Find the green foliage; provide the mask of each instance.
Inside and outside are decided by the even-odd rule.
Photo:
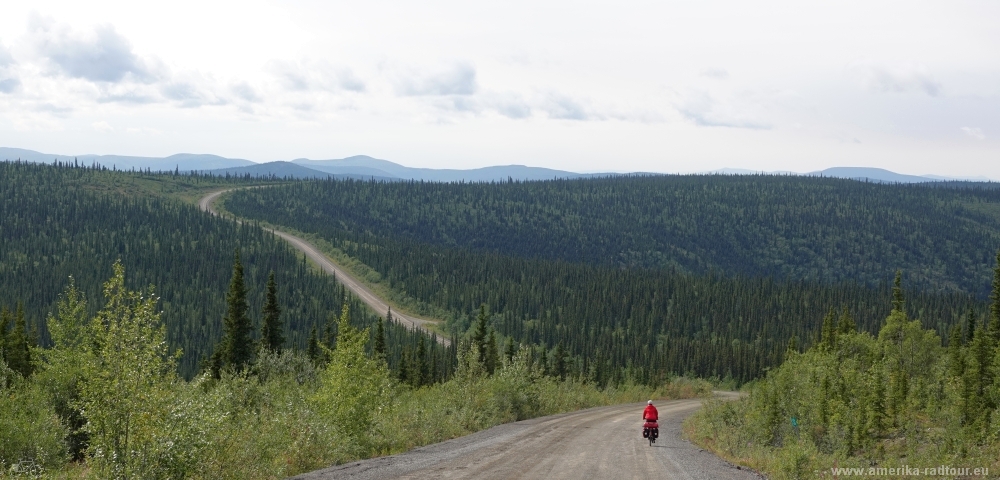
[[[320,387],[311,400],[320,415],[334,425],[338,433],[349,439],[361,449],[369,448],[373,441],[372,430],[375,420],[385,412],[391,400],[391,384],[385,363],[366,356],[365,347],[368,337],[368,331],[359,331],[350,325],[348,307],[345,306],[338,321],[338,336],[336,348],[329,354],[330,360],[320,375]]]
[[[68,460],[67,447],[65,441],[67,431],[39,386],[19,380],[13,385],[0,389],[0,477],[17,465],[22,464],[35,466],[45,470],[58,469]],[[6,365],[0,360],[0,384],[5,376]]]
[[[47,324],[53,343],[50,348],[36,350],[41,360],[38,371],[34,380],[48,395],[48,400],[69,432],[66,439],[69,452],[75,460],[82,460],[89,443],[89,434],[84,430],[87,420],[80,406],[82,386],[87,377],[91,360],[91,350],[94,345],[94,338],[91,320],[87,314],[87,302],[71,276],[69,284],[57,303],[57,313],[48,317]]]
[[[277,298],[277,288],[273,269],[269,274],[266,289],[266,300],[263,309],[263,318],[261,334],[263,345],[273,352],[277,352],[281,350],[285,341],[283,333],[284,329],[280,319],[281,310]]]
[[[224,332],[223,337],[218,347],[221,351],[221,359],[223,368],[231,368],[238,372],[242,371],[252,363],[253,354],[256,350],[252,336],[253,332],[253,325],[248,315],[247,294],[242,265],[240,261],[239,250],[234,253],[233,272],[228,293],[226,297],[227,305],[227,311],[223,321]]]
[[[22,304],[18,302],[15,314],[13,315],[14,321],[13,329],[5,336],[4,351],[4,358],[9,368],[26,378],[35,370],[32,358],[32,348],[34,343],[28,329]],[[0,315],[0,323],[4,323],[4,329],[9,321],[10,315],[5,308]]]
[[[790,352],[785,362],[753,386],[748,397],[734,402],[712,402],[689,422],[686,430],[694,440],[737,462],[756,468],[775,478],[801,478],[834,466],[908,466],[918,468],[958,464],[999,468],[1000,448],[996,379],[1000,371],[1000,355],[983,329],[978,329],[971,344],[962,346],[963,331],[957,326],[951,330],[947,350],[935,330],[925,329],[920,320],[911,320],[901,307],[902,293],[898,288],[893,309],[876,337],[866,333],[838,333],[836,343],[824,342],[802,354]]]
[[[173,434],[185,424],[176,418],[173,391],[176,383],[175,358],[169,355],[163,327],[156,307],[157,299],[151,290],[147,292],[130,291],[125,286],[124,266],[116,262],[113,277],[104,284],[105,304],[92,323],[94,345],[86,379],[81,390],[79,405],[87,420],[86,429],[90,442],[88,452],[90,463],[104,478],[170,478],[186,470],[185,462],[193,460],[184,450],[192,448],[192,444],[176,443]]]

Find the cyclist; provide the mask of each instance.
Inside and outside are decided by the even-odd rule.
[[[650,421],[654,422],[658,420],[658,411],[653,404],[652,400],[649,400],[645,409],[643,413],[643,420]]]

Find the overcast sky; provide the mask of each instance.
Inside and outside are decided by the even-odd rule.
[[[177,153],[209,153],[258,161],[339,158],[362,153],[410,166],[468,168],[500,164],[524,164],[578,171],[694,172],[726,167],[806,172],[834,166],[872,166],[913,174],[1000,176],[1000,1],[776,2],[400,1],[209,1],[133,2],[37,0],[5,3],[0,21],[0,145],[63,154],[111,154],[161,156]]]

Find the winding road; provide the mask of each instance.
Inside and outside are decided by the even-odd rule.
[[[681,438],[681,425],[684,419],[701,407],[702,399],[657,402],[660,415],[661,436],[652,447],[641,436],[641,414],[645,405],[641,403],[595,408],[506,424],[466,436],[419,448],[400,454],[341,465],[303,474],[292,478],[303,480],[346,479],[367,480],[392,479],[655,479],[664,478],[690,480],[761,479],[760,474],[733,465]],[[736,393],[720,392],[721,396],[736,397]]]
[[[325,272],[334,276],[343,285],[377,313],[385,317],[390,309],[389,305],[376,295],[367,287],[351,275],[335,264],[325,255],[309,242],[301,238],[279,230],[271,230],[274,234],[285,240],[296,249],[302,252]],[[399,312],[393,310],[392,315],[393,320],[407,327],[419,329],[430,335],[434,333],[426,326],[435,322]],[[218,215],[217,211],[213,208],[213,204],[221,195],[235,189],[225,189],[212,192],[201,198],[198,203],[201,209],[213,215]],[[438,334],[437,339],[442,345],[449,346],[451,340]]]

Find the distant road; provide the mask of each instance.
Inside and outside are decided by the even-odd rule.
[[[325,272],[334,276],[343,285],[377,313],[385,317],[389,309],[388,304],[354,277],[335,264],[312,244],[301,238],[279,230],[271,230],[277,235],[285,240],[295,248],[303,253],[314,262]],[[427,328],[427,324],[435,322],[394,311],[392,315],[393,320],[403,325],[424,331],[429,335],[433,333]],[[207,194],[199,200],[199,208],[216,216],[218,213],[213,207],[214,202],[220,195],[235,189],[224,189]],[[438,342],[446,346],[450,346],[450,339],[438,335]]]
[[[660,439],[652,447],[641,435],[641,414],[645,405],[641,403],[595,408],[501,425],[478,433],[419,448],[400,454],[336,466],[292,477],[301,480],[342,479],[370,480],[391,479],[635,479],[678,479],[689,480],[762,479],[759,474],[733,465],[682,439],[681,428],[682,421],[702,406],[702,399],[656,402],[660,415]],[[733,392],[718,392],[723,397],[736,397]]]

